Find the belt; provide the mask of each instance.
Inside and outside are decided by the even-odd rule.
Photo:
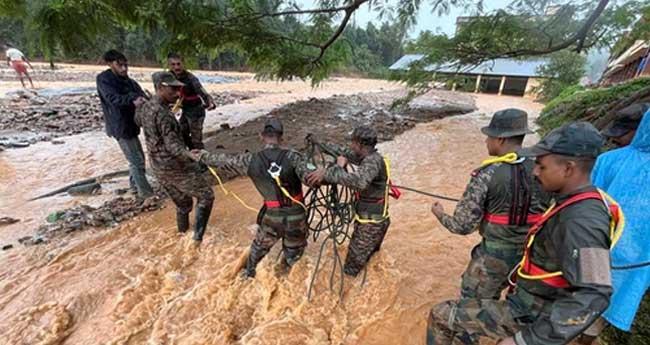
[[[510,225],[510,219],[509,215],[495,214],[486,213],[484,216],[484,220],[491,224],[504,225]],[[529,214],[526,219],[526,223],[530,225],[534,224],[542,218],[542,214]]]
[[[266,200],[265,199],[264,204],[267,208],[279,208],[283,207],[281,204],[281,202],[277,200]],[[302,202],[304,198],[301,192],[300,194],[292,196],[295,200],[300,201]],[[287,206],[284,207],[290,207],[291,205]]]

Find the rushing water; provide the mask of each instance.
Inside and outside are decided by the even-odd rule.
[[[345,279],[344,298],[340,301],[337,292],[329,291],[329,273],[332,264],[331,251],[325,253],[325,266],[317,277],[312,301],[307,300],[307,291],[316,260],[318,244],[311,242],[305,255],[287,276],[279,274],[277,268],[278,246],[260,263],[256,280],[243,280],[237,275],[243,265],[252,236],[249,229],[256,215],[217,191],[217,199],[204,243],[198,249],[192,246],[191,235],[180,236],[175,232],[174,209],[169,203],[163,210],[142,215],[113,229],[88,231],[56,240],[46,245],[10,250],[0,256],[0,344],[357,344],[422,344],[427,312],[434,303],[457,296],[460,276],[469,257],[469,249],[479,238],[475,235],[464,237],[452,235],[443,229],[429,212],[431,199],[408,192],[391,205],[392,223],[381,251],[370,260],[366,284],[361,287],[361,278]],[[483,138],[478,129],[488,118],[474,114],[421,125],[380,146],[380,150],[391,158],[395,183],[453,196],[461,194],[470,172],[485,155]],[[39,150],[39,144],[27,149],[11,151],[6,160],[34,160],[42,162],[28,171],[16,171],[0,160],[2,208],[11,208],[4,195],[13,200],[25,200],[23,185],[40,192],[44,183],[59,186],[56,176],[84,176],[100,173],[111,166],[98,164],[98,156],[87,153],[101,151],[106,142],[87,139],[78,145],[65,145],[75,164],[60,164],[48,161],[48,150]],[[259,204],[260,200],[251,183],[244,178],[228,182],[228,187],[250,204]],[[21,181],[21,190],[14,190],[6,181]],[[117,153],[112,151],[100,159],[117,159]],[[445,202],[445,207],[451,212],[454,204]],[[45,207],[46,200],[31,207]]]

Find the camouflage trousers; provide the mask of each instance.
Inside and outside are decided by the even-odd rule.
[[[248,276],[255,276],[256,268],[257,264],[265,257],[278,240],[282,239],[283,260],[286,265],[291,266],[300,259],[307,245],[307,230],[306,215],[304,211],[301,207],[291,207],[293,208],[273,209],[269,209],[260,217],[258,230],[251,246],[246,268]]]
[[[518,246],[507,244],[496,243],[492,241],[483,240],[480,244],[474,247],[471,253],[471,260],[462,277],[461,290],[461,298],[490,299],[499,299],[503,290],[508,286],[508,276],[512,270],[519,262],[523,254],[523,246]]]
[[[470,345],[479,344],[480,337],[488,337],[496,340],[513,336],[517,331],[526,326],[526,324],[517,322],[513,316],[511,304],[505,300],[498,301],[493,299],[462,299],[458,301],[447,301],[434,306],[429,315],[427,324],[426,345]]]
[[[203,149],[204,145],[202,140],[203,128],[205,117],[205,110],[201,104],[194,106],[188,106],[182,110],[182,114],[179,120],[184,141],[187,146],[191,149]]]
[[[390,219],[386,219],[380,223],[371,223],[363,224],[355,221],[354,230],[350,242],[344,266],[344,272],[349,275],[356,276],[365,266],[375,252],[379,251],[390,223]]]
[[[215,197],[211,186],[205,178],[205,177],[197,172],[162,172],[156,171],[154,172],[163,189],[172,200],[180,213],[189,214],[193,207],[193,198],[197,198],[197,207],[202,207],[211,208]]]

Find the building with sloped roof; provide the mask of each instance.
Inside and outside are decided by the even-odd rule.
[[[607,85],[615,84],[641,77],[646,77],[650,76],[650,42],[642,40],[637,40],[626,50],[621,54],[610,61],[602,78],[602,84]]]
[[[539,85],[539,79],[542,78],[537,71],[539,67],[544,65],[547,61],[543,59],[533,60],[496,59],[474,66],[431,65],[424,68],[429,71],[439,76],[454,77],[451,85],[452,90],[472,91],[478,93],[488,93],[502,95],[524,96],[535,98],[535,87]],[[426,56],[422,54],[409,54],[402,57],[388,68],[394,71],[407,70],[412,63],[422,60]]]

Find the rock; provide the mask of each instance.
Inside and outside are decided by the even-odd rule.
[[[5,251],[13,248],[14,246],[11,244],[6,245],[2,246],[2,250]]]
[[[220,128],[224,130],[228,130],[232,128],[231,127],[228,123],[222,123],[220,126]]]
[[[26,245],[26,243],[30,242],[34,239],[33,238],[32,236],[26,236],[18,239],[18,242],[21,244]]]
[[[59,140],[53,140],[52,139],[51,144],[56,145],[60,145],[65,144],[65,141]]]
[[[0,146],[4,146],[6,148],[24,148],[30,146],[30,143],[26,141],[8,140],[6,141],[4,141],[0,142]]]
[[[0,217],[0,226],[4,226],[20,222],[20,220],[18,219],[13,218],[9,217]]]

